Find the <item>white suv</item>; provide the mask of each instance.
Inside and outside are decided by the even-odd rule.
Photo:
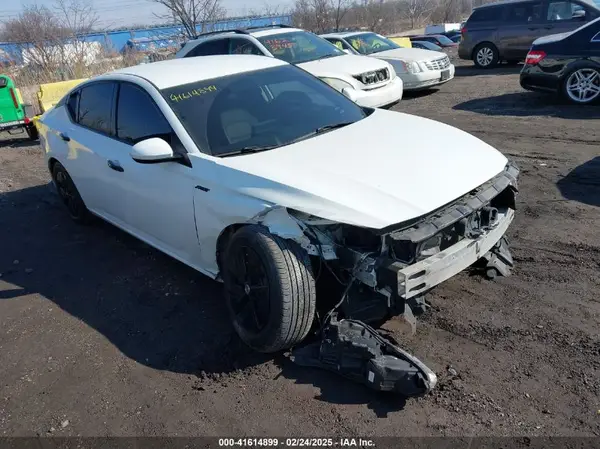
[[[251,54],[274,57],[296,65],[321,79],[361,106],[368,107],[386,107],[395,104],[403,97],[403,83],[390,63],[377,59],[348,54],[315,34],[303,30],[280,25],[268,27],[252,28],[208,33],[195,40],[188,41],[177,54],[175,58],[181,58],[225,54]]]
[[[344,51],[352,54],[370,56],[389,62],[394,68],[397,74],[403,81],[403,90],[419,90],[428,89],[438,85],[443,84],[454,78],[455,68],[446,53],[442,52],[412,48],[405,48],[401,47],[391,40],[372,32],[338,32],[320,35],[325,39]]]

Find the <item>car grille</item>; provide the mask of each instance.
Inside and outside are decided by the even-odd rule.
[[[389,80],[390,76],[388,69],[384,68],[376,71],[366,72],[359,75],[354,75],[355,80],[356,79],[365,85],[371,85],[383,82]]]
[[[450,61],[448,56],[445,56],[440,58],[424,62],[425,66],[430,70],[443,70],[449,67],[450,65]]]

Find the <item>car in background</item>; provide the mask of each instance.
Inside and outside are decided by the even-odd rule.
[[[600,17],[600,8],[590,0],[522,0],[500,3],[493,3],[475,8],[461,30],[462,37],[458,50],[458,55],[461,59],[470,60],[479,68],[493,68],[503,61],[514,63],[524,60],[534,40],[547,35],[568,32]]]
[[[566,100],[576,104],[588,104],[600,101],[600,18],[571,32],[547,36],[537,39],[533,44],[527,56],[520,75],[520,83],[523,88],[536,91],[542,91],[561,94]]]
[[[29,139],[34,140],[38,139],[38,133],[33,120],[34,114],[31,105],[23,104],[19,92],[11,78],[6,75],[0,74],[0,133],[5,132],[12,135],[26,133]]]
[[[443,51],[442,47],[439,46],[431,42],[427,41],[411,41],[412,47],[412,48],[416,48],[429,50],[436,51]]]
[[[341,32],[325,34],[320,36],[344,51],[360,55],[381,59],[391,64],[399,77],[402,78],[404,90],[421,90],[430,88],[447,82],[454,77],[455,69],[449,58],[445,53],[415,48],[404,48],[389,39],[374,32],[361,31],[357,32]]]
[[[334,45],[312,33],[299,29],[282,25],[274,25],[266,27],[253,27],[240,30],[232,30],[207,33],[194,40],[187,41],[176,54],[176,58],[185,58],[211,55],[234,54],[251,54],[276,58],[298,66],[316,76],[360,105],[367,107],[390,107],[402,98],[403,84],[391,65],[385,61],[349,54],[339,49]]]
[[[457,47],[458,44],[446,36],[441,34],[434,35],[414,35],[408,36],[411,41],[428,41],[433,43],[443,48],[452,48]]]
[[[442,33],[440,33],[444,35],[454,42],[459,43],[461,38],[461,34],[460,30],[451,30],[453,31],[449,31]]]
[[[87,222],[96,215],[205,275],[224,283],[225,300],[235,331],[247,345],[261,352],[273,353],[301,343],[315,324],[323,325],[335,310],[347,318],[378,320],[402,313],[421,295],[480,260],[489,260],[495,268],[512,259],[504,236],[514,217],[518,169],[501,152],[474,136],[446,124],[408,114],[360,106],[304,70],[278,59],[247,54],[173,59],[121,69],[89,79],[73,89],[58,104],[40,117],[40,140],[46,164],[65,208],[75,222]],[[321,265],[345,286],[342,299],[327,315],[317,315],[317,307],[331,303],[330,291],[321,292],[317,286]],[[453,142],[451,152],[443,142]]]

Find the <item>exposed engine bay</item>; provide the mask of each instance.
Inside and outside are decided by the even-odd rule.
[[[365,229],[326,221],[299,213],[292,214],[300,224],[306,239],[301,242],[312,256],[318,257],[320,261],[343,288],[341,297],[328,311],[321,323],[320,335],[322,340],[318,349],[313,344],[310,349],[299,348],[293,354],[298,363],[331,369],[352,378],[364,381],[366,363],[376,363],[385,359],[389,367],[380,371],[392,377],[375,382],[365,382],[371,387],[388,391],[398,391],[408,396],[429,391],[436,383],[424,368],[424,364],[411,356],[407,359],[397,347],[393,350],[377,339],[372,328],[363,323],[377,323],[392,316],[402,316],[410,325],[414,334],[416,326],[416,317],[428,308],[424,295],[435,286],[469,267],[477,268],[491,280],[498,275],[508,276],[513,265],[505,233],[514,216],[519,168],[510,162],[499,175],[455,201],[422,217],[382,230]],[[359,371],[349,374],[350,365]],[[371,354],[371,362],[364,361],[367,354]],[[357,363],[345,363],[350,358]],[[338,315],[344,318],[340,321],[336,320]],[[390,357],[399,359],[392,362]]]

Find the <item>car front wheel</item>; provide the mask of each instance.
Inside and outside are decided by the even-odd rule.
[[[600,70],[589,67],[583,67],[573,71],[566,76],[563,83],[563,94],[566,99],[573,103],[580,104],[589,104],[600,100]]]
[[[296,243],[271,234],[264,226],[250,225],[241,228],[232,236],[222,260],[223,277],[227,302],[234,328],[242,340],[250,347],[259,352],[269,353],[288,348],[302,341],[307,335],[313,323],[315,312],[316,297],[315,282],[308,254]]]
[[[475,50],[473,59],[476,66],[480,68],[486,69],[495,67],[499,61],[499,54],[497,48],[493,44],[485,43],[479,45]]]

